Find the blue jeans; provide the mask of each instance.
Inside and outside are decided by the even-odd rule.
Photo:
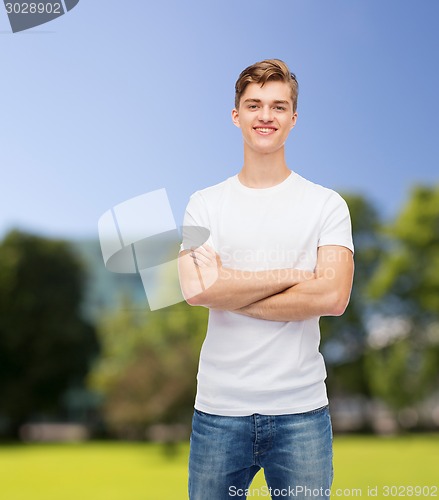
[[[290,498],[307,500],[312,499],[328,499],[333,477],[332,460],[332,431],[329,410],[327,406],[306,413],[271,416],[256,414],[250,416],[234,417],[212,415],[196,410],[193,417],[189,464],[189,500],[218,500],[251,498],[246,496],[246,492],[259,469],[263,467],[267,486],[261,488],[259,496],[275,499]]]

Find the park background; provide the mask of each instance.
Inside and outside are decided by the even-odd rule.
[[[301,175],[343,193],[351,210],[356,250],[356,274],[351,303],[343,318],[322,318],[322,351],[326,358],[336,446],[336,483],[345,488],[361,487],[365,497],[369,486],[437,486],[439,407],[439,284],[438,83],[439,4],[433,0],[347,1],[226,1],[210,5],[202,2],[81,1],[71,12],[50,23],[22,33],[11,34],[5,10],[0,8],[1,109],[0,160],[0,399],[0,494],[7,500],[23,498],[74,498],[184,498],[188,433],[194,394],[197,358],[205,330],[206,310],[181,304],[150,313],[139,277],[113,274],[105,270],[97,238],[98,217],[116,204],[159,188],[166,188],[177,225],[181,223],[187,200],[192,193],[238,172],[242,159],[241,135],[230,121],[235,79],[244,67],[260,59],[275,57],[285,60],[299,78],[299,121],[287,143],[287,165]]]

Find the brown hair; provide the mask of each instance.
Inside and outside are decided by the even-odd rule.
[[[281,81],[289,84],[291,88],[291,95],[293,107],[293,112],[296,112],[298,96],[298,84],[295,74],[291,73],[287,65],[282,61],[278,59],[269,59],[258,62],[248,67],[242,71],[235,85],[235,108],[239,109],[240,100],[248,84],[253,83],[261,84],[261,88],[267,81]]]

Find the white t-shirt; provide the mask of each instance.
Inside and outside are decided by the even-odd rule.
[[[324,382],[326,375],[324,361],[319,351],[320,334],[318,317],[302,321],[284,322],[256,319],[228,311],[210,310],[206,337],[201,350],[195,408],[203,412],[220,415],[241,416],[255,414],[275,415],[306,412],[325,405],[328,401]],[[184,226],[199,226],[209,229],[210,235],[208,242],[220,256],[224,267],[248,270],[291,268],[315,270],[318,246],[341,245],[353,250],[350,215],[346,203],[336,192],[313,183],[293,172],[282,183],[266,189],[249,188],[240,183],[237,174],[218,184],[196,192],[190,197],[184,220]],[[183,240],[183,248],[190,248],[190,244]]]

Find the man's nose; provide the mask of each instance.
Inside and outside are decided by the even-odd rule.
[[[261,106],[258,119],[261,121],[267,122],[272,121],[272,110],[270,106]]]

